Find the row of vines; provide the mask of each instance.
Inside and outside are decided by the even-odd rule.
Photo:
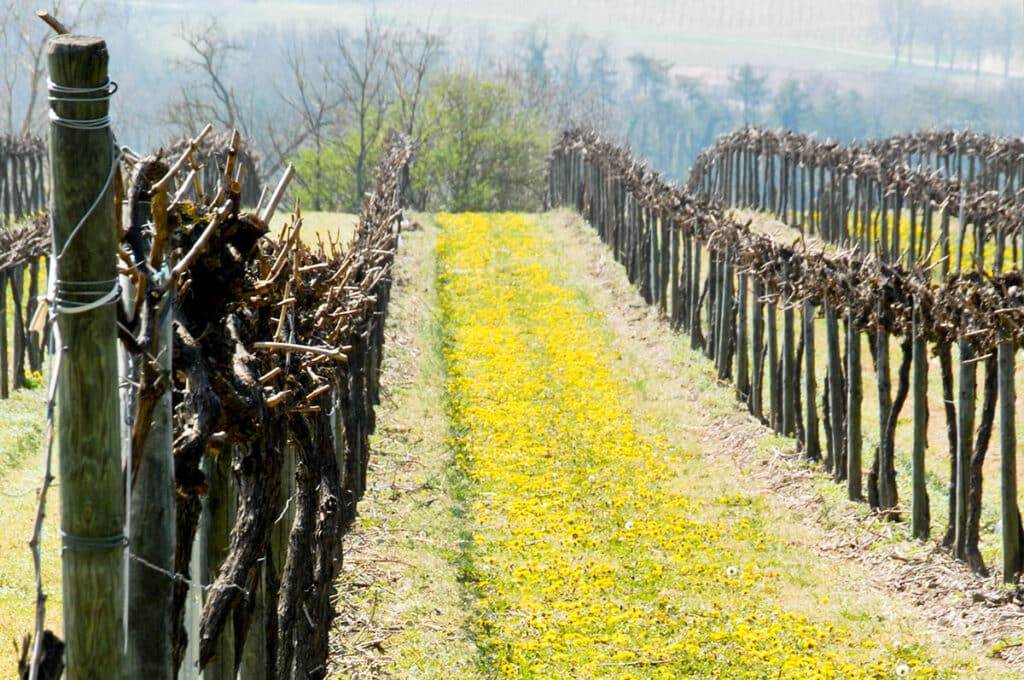
[[[38,305],[37,298],[40,292],[40,276],[50,244],[48,225],[44,218],[37,218],[28,226],[0,229],[0,399],[8,398],[12,389],[18,389],[24,386],[28,372],[38,373],[42,368],[44,344],[40,329],[31,326]]]
[[[932,513],[925,454],[928,442],[928,355],[936,357],[940,370],[949,462],[947,527],[942,542],[977,571],[987,571],[981,554],[983,466],[994,434],[1000,451],[1002,579],[1015,583],[1022,571],[1021,530],[1017,493],[1014,365],[1016,351],[1024,342],[1024,275],[1008,266],[1021,257],[1019,191],[1021,168],[1011,146],[1000,156],[1001,140],[969,137],[971,144],[956,135],[905,136],[870,147],[843,148],[794,134],[746,128],[724,138],[696,162],[687,191],[668,184],[627,151],[587,129],[568,130],[553,151],[548,170],[548,201],[580,210],[610,246],[647,302],[660,308],[715,364],[719,379],[734,381],[738,396],[754,415],[778,432],[796,437],[807,460],[816,461],[856,500],[867,500],[873,509],[895,521],[907,510],[898,491],[896,443],[903,410],[910,399],[910,516],[913,535],[927,537]],[[769,212],[803,230],[799,241],[762,232],[725,204]],[[864,415],[872,382],[877,431],[868,432]]]
[[[156,580],[150,594],[172,585],[170,638],[148,643],[172,645],[173,665],[186,678],[202,667],[206,677],[315,678],[327,674],[328,638],[334,613],[332,594],[341,559],[341,541],[365,489],[375,405],[379,402],[379,374],[392,267],[401,221],[401,178],[412,153],[407,141],[397,136],[388,142],[377,170],[375,191],[364,201],[353,241],[308,245],[301,239],[302,215],[295,216],[280,235],[267,232],[270,207],[242,213],[238,134],[230,138],[222,177],[213,195],[191,174],[178,173],[178,190],[201,197],[194,201],[175,199],[165,211],[145,208],[155,182],[174,173],[160,157],[140,158],[133,171],[129,224],[137,227],[141,215],[154,221],[154,240],[133,240],[130,228],[123,242],[135,272],[149,268],[151,276],[139,276],[134,288],[153,290],[153,253],[163,233],[171,259],[179,262],[172,312],[173,475],[175,528],[173,578],[151,568],[149,556],[136,554],[132,535],[133,580]],[[140,295],[118,324],[138,389],[128,397],[134,412],[130,441],[133,478],[146,479],[140,470],[167,371],[159,366],[156,326],[164,300]],[[140,651],[138,670],[158,664],[163,654]],[[194,169],[201,166],[191,157],[197,143],[182,152]],[[148,611],[152,602],[139,603],[138,611]]]
[[[35,236],[10,230],[11,253],[47,254],[55,274],[42,303],[48,307],[54,382],[48,400],[48,439],[60,448],[61,527],[65,641],[44,630],[46,597],[37,567],[38,600],[34,635],[22,644],[21,677],[56,678],[66,661],[71,677],[226,678],[323,678],[328,674],[328,639],[334,614],[334,582],[341,564],[341,539],[353,519],[366,485],[393,264],[403,217],[401,202],[412,144],[399,134],[388,137],[351,239],[303,240],[301,210],[276,231],[269,227],[294,173],[290,165],[273,190],[259,190],[258,168],[238,132],[216,133],[211,127],[169,149],[145,157],[115,146],[105,113],[112,90],[106,75],[106,47],[101,39],[60,36],[49,44],[50,77],[75,93],[51,100],[51,215]],[[48,456],[32,548],[38,566],[40,531],[51,474]]]
[[[20,389],[25,383],[27,374],[41,371],[42,359],[37,332],[29,327],[37,306],[36,299],[39,292],[40,273],[49,243],[49,234],[44,220],[37,217],[46,207],[45,175],[46,171],[46,144],[41,138],[0,134],[0,399],[7,399],[12,389]]]

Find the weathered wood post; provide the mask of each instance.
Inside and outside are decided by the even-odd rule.
[[[167,386],[157,402],[137,478],[133,480],[131,495],[130,545],[133,556],[141,559],[131,561],[129,572],[129,644],[128,665],[131,677],[152,680],[171,680],[174,675],[171,620],[174,580],[167,575],[173,573],[176,542],[176,517],[173,445],[173,414],[171,389]],[[156,356],[152,358],[169,381],[173,338],[171,309],[174,295],[168,292],[155,312],[159,315],[156,324]]]
[[[8,341],[7,337],[8,331],[6,316],[7,315],[6,294],[8,273],[5,271],[0,271],[0,399],[5,399],[9,398],[9,390],[8,383],[9,379],[8,364]]]
[[[29,274],[28,295],[25,320],[30,324],[37,310],[39,293],[38,289],[40,270],[40,258],[33,258],[29,264]],[[29,370],[34,372],[42,370],[42,352],[40,348],[40,332],[30,327],[26,331],[26,342],[29,365]]]
[[[26,323],[24,316],[22,299],[24,284],[24,266],[19,264],[10,271],[9,278],[12,301],[13,319],[12,367],[13,389],[19,390],[25,387]]]
[[[1012,341],[1004,340],[998,346],[1000,429],[1000,448],[1002,544],[1003,552],[1003,579],[1005,583],[1016,583],[1022,569],[1021,522],[1017,498],[1015,415],[1015,397],[1014,368],[1016,347]]]
[[[861,339],[853,321],[853,297],[852,292],[847,295],[848,312],[847,327],[847,396],[846,409],[847,477],[848,498],[855,501],[862,500],[862,436],[861,407],[863,392],[862,388]]]
[[[787,302],[783,311],[782,390],[782,434],[789,436],[796,436],[796,409],[797,395],[796,372],[795,327],[793,306]],[[789,281],[791,271],[789,261],[785,265],[785,277]]]
[[[773,299],[767,306],[767,325],[766,329],[767,343],[767,364],[770,404],[769,402],[770,425],[775,432],[782,432],[782,388],[780,382],[781,376],[779,366],[777,319],[777,302]]]
[[[913,440],[912,463],[912,514],[911,527],[914,538],[927,539],[930,532],[930,510],[925,477],[925,456],[928,412],[927,397],[927,358],[925,341],[921,330],[921,312],[919,303],[915,301],[913,320],[913,354],[912,358],[913,372],[912,384],[913,400]]]
[[[233,492],[231,463],[232,453],[229,447],[204,462],[209,488],[204,504],[199,533],[202,546],[202,557],[199,571],[204,586],[215,583],[221,566],[230,551],[230,535],[237,512],[237,503]],[[216,652],[213,658],[203,669],[203,680],[226,680],[235,677],[235,639],[232,620],[227,623],[216,644]]]
[[[125,507],[121,465],[115,313],[116,286],[115,225],[112,178],[117,156],[110,128],[109,101],[112,90],[107,74],[108,54],[104,40],[64,34],[50,41],[47,52],[51,86],[50,154],[53,240],[57,281],[55,303],[60,333],[57,351],[63,353],[58,385],[61,517],[64,613],[68,678],[124,678],[123,564]]]
[[[748,402],[750,390],[748,343],[748,277],[747,273],[740,273],[738,279],[738,290],[737,294],[738,308],[736,326],[736,373],[735,377],[737,397],[740,401]]]
[[[752,356],[751,363],[753,367],[751,383],[750,400],[751,413],[758,419],[763,419],[762,395],[763,375],[763,363],[762,358],[764,343],[764,321],[763,304],[760,300],[763,296],[763,284],[759,278],[755,277],[753,281],[752,302]]]
[[[890,363],[890,345],[889,334],[883,330],[875,334],[877,390],[879,421],[879,441],[871,473],[869,473],[869,502],[873,509],[888,511],[894,507],[896,499],[891,497],[891,492],[894,487],[888,478],[888,467],[886,463],[886,456],[889,435],[887,425],[893,405],[892,401]],[[880,309],[882,304],[880,301],[878,305]]]
[[[846,436],[844,425],[846,417],[845,406],[846,389],[842,370],[838,322],[833,304],[826,301],[824,306],[826,329],[828,403],[830,417],[829,434],[832,445],[830,460],[834,481],[843,482],[847,477],[846,461]]]
[[[817,411],[817,388],[815,372],[815,313],[813,304],[808,300],[803,300],[801,320],[803,325],[804,355],[805,366],[804,377],[805,398],[804,402],[805,416],[805,458],[811,461],[819,461],[821,457]]]
[[[959,357],[960,365],[959,372],[957,444],[956,504],[954,542],[955,555],[962,560],[966,555],[966,541],[970,460],[973,449],[976,394],[976,368],[973,349],[962,333],[959,342]]]

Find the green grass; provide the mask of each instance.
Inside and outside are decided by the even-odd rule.
[[[681,474],[701,481],[688,488],[686,492],[711,503],[719,496],[733,494],[737,484],[760,499],[755,516],[781,538],[783,572],[801,586],[787,593],[794,606],[819,610],[838,621],[848,621],[856,634],[873,635],[872,631],[889,628],[895,634],[878,636],[878,640],[901,638],[916,651],[914,622],[898,618],[908,612],[897,609],[890,595],[881,594],[858,581],[859,568],[821,555],[809,561],[801,558],[819,531],[810,526],[800,508],[791,508],[768,489],[759,490],[747,475],[760,472],[762,464],[780,464],[777,453],[795,450],[794,440],[747,425],[734,434],[729,424],[748,420],[735,397],[734,385],[717,382],[712,362],[689,348],[689,337],[664,330],[670,336],[671,366],[651,366],[658,359],[641,351],[627,362],[628,370],[653,374],[643,401],[649,405],[653,426],[676,442],[703,435],[694,426],[695,414],[717,424],[723,443],[715,446],[713,433],[705,442],[705,456],[687,464]],[[832,483],[825,474],[817,474],[811,490],[823,499],[825,511],[818,516],[824,530],[836,529],[839,517],[849,517],[851,510],[867,513],[866,505],[847,502],[844,486]],[[640,298],[625,281],[620,267],[610,260],[610,253],[601,251],[620,280],[605,284],[595,303],[605,310],[631,301],[629,314]],[[952,667],[959,667],[958,677],[983,677],[982,670],[971,671],[976,653],[957,643],[940,653]],[[933,473],[931,489],[933,531],[940,531],[944,524],[945,501],[942,468],[929,461]],[[731,449],[737,439],[757,450],[754,470],[737,470]],[[604,249],[588,226],[580,226],[583,248],[574,243],[563,249],[573,260],[586,256],[574,253],[592,246]],[[867,414],[874,400],[873,384],[865,384],[865,429],[877,426],[877,415],[870,421]],[[910,474],[899,474],[901,497],[909,503]],[[594,266],[585,264],[575,266],[576,280],[593,274]],[[824,357],[819,357],[819,400],[824,383]],[[658,344],[658,336],[643,336],[643,327],[633,332],[651,344]],[[933,412],[932,427],[944,428],[942,416]],[[985,490],[998,492],[998,482],[990,479]],[[870,372],[870,355],[865,348],[862,352],[866,368]],[[688,386],[699,395],[696,399],[684,397]],[[787,462],[784,456],[780,463],[816,467],[799,461]],[[909,454],[900,453],[899,461],[909,461]],[[928,544],[918,544],[923,554],[929,550]],[[900,550],[906,552],[915,544],[907,543]],[[897,530],[893,540],[907,537]],[[865,441],[865,465],[870,462]],[[820,603],[821,596],[830,600],[826,606]],[[937,380],[937,368],[928,374]],[[944,442],[932,437],[933,446]],[[818,337],[824,339],[823,326]],[[933,405],[942,406],[937,397]]]
[[[0,401],[0,495],[0,670],[1,675],[11,675],[17,659],[12,641],[31,631],[34,624],[35,595],[33,569],[28,545],[37,507],[37,492],[42,474],[44,426],[43,389],[17,391],[10,399]],[[57,527],[60,509],[58,489],[53,485],[48,496],[47,517],[43,534],[43,569],[44,587],[48,593],[46,626],[61,635],[61,581],[59,547]]]
[[[13,297],[9,281],[4,289],[5,301],[5,319],[7,331],[7,356],[9,370],[13,370],[13,354],[14,310]],[[21,302],[22,314],[25,314],[29,293],[30,274],[26,266],[23,276],[22,298]],[[46,278],[45,267],[40,267],[39,275],[37,281],[39,294],[45,293],[46,285]],[[39,375],[32,375],[27,375],[30,386],[39,386],[41,378]],[[26,327],[31,324],[32,318],[22,318]],[[28,371],[28,360],[26,354],[25,363],[27,373]]]
[[[398,256],[384,355],[383,396],[378,413],[378,429],[371,442],[372,452],[367,495],[361,503],[356,527],[346,539],[344,568],[339,582],[341,613],[335,634],[335,678],[390,676],[408,678],[479,677],[479,656],[470,636],[467,617],[475,577],[472,563],[469,503],[473,492],[470,482],[452,463],[453,452],[447,443],[450,433],[442,408],[447,367],[442,355],[443,340],[435,309],[433,245],[437,230],[430,216],[415,216],[422,229],[404,234]],[[383,640],[379,646],[359,646],[374,640]]]
[[[358,215],[345,213],[307,211],[303,209],[302,214],[303,223],[302,230],[302,239],[308,244],[315,245],[320,238],[326,247],[331,239],[346,246],[355,231]],[[271,221],[270,227],[272,232],[279,235],[286,224],[291,224],[294,215],[280,208]]]
[[[0,401],[0,422],[4,423],[0,431],[0,480],[10,471],[23,465],[28,457],[38,452],[42,444],[44,428],[44,411],[42,402],[45,397],[44,391],[40,386],[35,389],[24,389],[13,392],[11,398]]]

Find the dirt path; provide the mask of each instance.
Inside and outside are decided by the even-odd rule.
[[[900,571],[920,557],[921,549],[884,536],[890,528],[857,521],[858,506],[846,506],[833,487],[789,456],[790,443],[772,436],[736,408],[730,389],[714,382],[710,367],[641,302],[594,234],[567,212],[543,216],[543,232],[554,248],[548,259],[557,262],[595,317],[606,347],[614,347],[615,374],[627,375],[629,411],[643,415],[634,425],[642,436],[660,436],[684,448],[669,479],[661,480],[663,493],[684,495],[695,506],[695,521],[716,526],[735,521],[756,522],[778,541],[770,554],[779,577],[764,592],[772,594],[771,606],[841,628],[855,641],[873,641],[895,660],[886,672],[912,672],[923,658],[955,677],[997,677],[1015,668],[986,658],[993,644],[982,638],[969,645],[961,637],[971,626],[940,621],[934,608],[918,606],[924,593],[910,581],[920,570]],[[370,490],[357,528],[345,541],[346,568],[339,589],[340,626],[335,638],[337,670],[347,677],[467,677],[495,675],[493,648],[485,659],[479,652],[479,615],[491,611],[499,619],[508,612],[492,607],[473,585],[473,538],[483,543],[483,557],[502,553],[487,553],[489,532],[470,511],[480,489],[467,484],[452,461],[442,407],[444,368],[440,362],[433,316],[433,225],[424,219],[424,230],[406,235],[400,254],[384,381],[388,391],[380,418]],[[647,677],[668,669],[667,662],[644,664],[625,658],[600,666],[597,675]],[[850,544],[861,546],[877,544],[863,564],[848,559]],[[741,604],[727,593],[717,595],[722,609],[741,612]],[[753,547],[730,544],[726,552],[763,556]],[[502,668],[509,675],[544,677],[543,671]],[[915,661],[903,670],[897,662],[901,654]],[[676,604],[693,611],[695,604],[683,597]],[[714,674],[733,678],[726,668]]]
[[[351,678],[474,678],[477,652],[465,633],[468,615],[459,578],[461,543],[468,531],[466,502],[450,469],[451,455],[447,445],[447,421],[443,412],[444,368],[437,346],[434,247],[438,230],[429,216],[420,216],[423,226],[403,233],[395,268],[395,280],[388,322],[377,432],[373,441],[368,486],[355,527],[344,539],[344,563],[338,589],[338,617],[334,634],[333,672]]]

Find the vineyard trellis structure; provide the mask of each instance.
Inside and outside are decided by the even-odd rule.
[[[37,339],[40,331],[29,327],[37,306],[39,274],[44,264],[50,238],[45,222],[39,217],[46,208],[47,194],[45,184],[47,146],[40,137],[0,134],[0,399],[7,399],[12,391],[25,386],[26,371],[37,372],[41,370],[43,356]]]
[[[40,274],[46,267],[49,241],[48,224],[42,216],[47,209],[48,192],[45,179],[47,171],[47,146],[43,137],[4,135],[0,137],[0,399],[7,399],[11,392],[25,386],[27,372],[38,374],[41,370],[45,344],[45,329],[31,329],[30,324],[38,307]],[[194,153],[196,178],[207,195],[214,195],[227,159],[231,131],[213,130]],[[237,152],[235,163],[241,168],[242,188],[241,204],[254,207],[264,197],[258,157],[243,140]],[[167,147],[166,155],[180,154],[188,145],[189,139],[179,139]],[[6,319],[6,294],[9,289],[11,300],[11,324]]]
[[[206,195],[214,195],[223,175],[223,169],[228,161],[227,153],[231,146],[232,130],[214,129],[204,137],[201,145],[192,153],[195,163],[196,178]],[[260,159],[252,147],[244,138],[239,142],[234,161],[239,170],[239,176],[241,187],[241,205],[249,207],[256,206],[264,196],[265,190],[261,183]],[[189,149],[190,139],[186,137],[178,139],[166,147],[166,156],[177,156]]]
[[[213,201],[198,213],[209,217],[192,223],[186,203],[168,219],[181,221],[179,250],[189,253],[214,224],[215,228],[199,256],[183,271],[176,295],[173,346],[175,381],[174,475],[177,490],[175,574],[191,574],[190,579],[175,581],[172,612],[174,665],[187,677],[197,667],[206,669],[206,677],[233,677],[240,669],[245,677],[323,677],[326,672],[335,580],[341,560],[341,541],[365,489],[375,406],[379,403],[379,378],[393,261],[401,222],[402,171],[412,155],[406,139],[393,136],[386,145],[376,176],[375,191],[364,201],[353,241],[347,245],[331,241],[312,248],[301,241],[301,216],[276,239],[267,238],[265,224],[257,214],[237,213],[224,207],[237,205],[239,183],[222,180],[221,187],[233,186],[227,203]],[[144,414],[155,408],[155,395],[147,391],[159,374],[142,363],[133,434],[133,461],[146,438]],[[134,172],[139,182],[153,176],[159,160],[147,159]],[[229,151],[225,172],[238,172]],[[136,320],[148,318],[143,307]]]
[[[46,327],[33,326],[32,321],[38,306],[40,275],[44,270],[50,246],[50,237],[47,219],[41,216],[32,219],[29,225],[0,229],[0,399],[7,399],[12,391],[25,386],[26,371],[40,372],[43,364]],[[9,326],[8,315],[12,319]]]
[[[383,146],[372,192],[365,195],[352,241],[304,242],[299,211],[278,234],[268,228],[294,171],[289,165],[273,192],[260,192],[247,213],[243,180],[258,181],[237,131],[210,141],[211,125],[171,153],[140,157],[114,151],[108,177],[105,153],[89,154],[101,167],[68,175],[78,145],[111,148],[110,119],[102,115],[112,94],[106,74],[106,47],[101,39],[61,36],[51,41],[48,57],[63,96],[51,97],[53,146],[54,217],[27,230],[5,232],[13,245],[0,251],[0,268],[42,252],[72,253],[64,246],[76,237],[91,246],[73,252],[75,263],[91,255],[102,268],[117,264],[118,295],[67,280],[68,262],[58,263],[57,284],[47,298],[52,333],[65,339],[54,352],[59,395],[87,393],[89,384],[119,385],[121,453],[76,440],[69,432],[87,432],[111,406],[103,394],[59,402],[65,627],[69,673],[126,677],[283,678],[326,676],[335,579],[341,564],[341,540],[364,493],[377,403],[392,269],[403,219],[402,198],[413,146],[403,135],[390,135]],[[41,678],[40,661],[60,643],[43,626],[46,601],[38,568],[39,540],[50,478],[48,457],[32,546],[37,565],[37,609],[34,636],[23,643],[21,674]],[[84,477],[109,465],[113,453],[123,473],[121,500],[113,492],[83,513],[75,501],[89,496]],[[83,338],[82,346],[119,349],[115,375],[101,377],[68,337]],[[117,564],[122,553],[127,559],[124,578],[96,571],[96,565]],[[121,513],[124,535],[92,534]],[[88,337],[114,309],[110,338]],[[70,613],[81,599],[87,610],[111,612],[101,620]],[[96,248],[95,235],[117,236],[114,248]],[[80,221],[66,206],[90,206]],[[79,59],[90,69],[68,67]]]
[[[45,140],[39,137],[5,134],[0,136],[0,227],[7,226],[18,221],[31,214],[45,210],[47,197],[45,185],[47,147]]]
[[[1014,359],[1024,340],[1024,276],[1016,266],[1022,256],[1019,142],[959,133],[908,135],[863,146],[844,147],[793,133],[744,128],[724,137],[697,159],[686,190],[670,185],[625,149],[586,128],[565,131],[548,161],[549,204],[573,206],[595,227],[647,302],[656,306],[714,362],[720,379],[731,381],[751,412],[778,432],[796,437],[804,455],[846,486],[850,499],[864,500],[891,520],[902,515],[896,482],[895,436],[898,419],[908,399],[912,400],[911,527],[915,537],[928,537],[931,512],[925,477],[928,352],[940,363],[950,471],[947,532],[942,542],[980,573],[986,570],[979,551],[983,466],[993,433],[1000,443],[1002,579],[1016,583],[1022,570],[1022,536],[1017,497]],[[871,465],[865,465],[863,417],[865,364],[861,344],[866,341],[876,382],[879,425]],[[761,232],[731,207],[767,211],[802,231],[798,243]],[[815,373],[815,348],[824,346],[826,361],[823,377]],[[953,347],[958,350],[958,381],[954,382]],[[978,366],[984,367],[984,379],[977,385]],[[975,418],[979,387],[983,405]]]

